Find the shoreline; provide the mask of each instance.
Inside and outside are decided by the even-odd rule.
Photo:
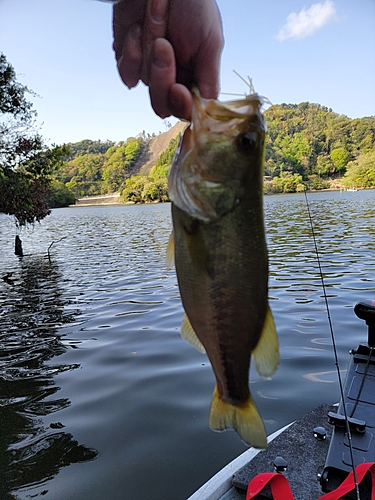
[[[130,201],[126,202],[122,201],[119,193],[114,193],[116,194],[99,196],[86,197],[78,198],[75,204],[68,206],[71,207],[98,206],[119,205],[155,204],[162,203],[164,202],[157,201],[147,202],[143,202],[139,203]]]
[[[69,205],[69,207],[95,206],[122,205],[131,205],[154,204],[162,203],[164,202],[157,201],[137,203],[138,202],[125,202],[121,201],[120,194],[116,192],[115,194],[109,195],[86,197],[78,198],[77,202],[73,205]],[[343,192],[352,192],[352,189],[328,188],[329,189],[316,190],[312,190],[306,191],[307,193],[330,192],[338,191]],[[288,193],[270,193],[264,194],[264,196],[283,195],[299,194],[303,194],[303,192],[298,193],[296,192],[292,192]],[[375,188],[358,188],[355,192]]]

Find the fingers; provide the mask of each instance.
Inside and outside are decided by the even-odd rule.
[[[125,37],[121,54],[117,61],[118,70],[122,80],[127,85],[129,89],[136,86],[141,77],[142,61],[142,52],[141,43],[142,34],[140,25],[136,24],[129,28],[127,35]]]
[[[175,82],[176,69],[174,53],[172,45],[166,40],[162,38],[154,42],[152,53],[152,63],[150,67],[149,88],[151,103],[154,110],[162,119],[170,115],[169,108],[169,89]]]
[[[193,101],[192,95],[189,89],[185,86],[181,84],[177,83],[170,88],[169,95],[169,99],[170,113],[174,116],[178,118],[183,120],[190,121]]]
[[[192,99],[191,93],[184,85],[176,83],[176,65],[174,51],[172,45],[165,39],[159,39],[154,41],[150,71],[149,88],[151,103],[154,110],[161,118],[165,118],[171,114],[181,119],[189,120],[191,115]]]
[[[147,11],[143,29],[142,50],[143,48],[142,61],[141,78],[144,83],[148,85],[151,61],[150,60],[152,54],[154,41],[160,38],[165,38],[166,36],[168,19],[169,5],[169,0],[149,0],[147,6]]]
[[[141,76],[142,56],[142,26],[146,13],[146,9],[147,5],[146,0],[127,0],[114,5],[113,12],[113,34],[114,38],[113,47],[115,54],[118,68],[121,78],[126,85],[130,88],[134,87],[138,82]]]
[[[192,96],[189,89],[194,85],[198,86],[202,96],[208,98],[217,98],[219,91],[219,74],[221,53],[223,46],[222,26],[219,12],[215,0],[130,0],[126,0],[115,5],[113,20],[114,40],[113,47],[115,51],[119,73],[124,83],[130,88],[134,87],[141,79],[149,88],[152,107],[159,116],[164,118],[172,114],[179,118],[189,120],[191,115]]]

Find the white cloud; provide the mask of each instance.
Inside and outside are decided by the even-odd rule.
[[[314,4],[308,9],[303,8],[299,13],[292,12],[287,18],[286,24],[282,27],[277,36],[280,41],[283,41],[290,38],[300,39],[311,35],[324,26],[336,20],[336,10],[332,0],[326,0],[325,3],[318,3]]]

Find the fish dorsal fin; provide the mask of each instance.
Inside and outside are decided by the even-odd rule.
[[[184,340],[192,345],[199,351],[204,354],[206,351],[203,345],[198,338],[185,312],[181,326],[181,335]]]
[[[272,313],[268,304],[268,307],[261,335],[257,345],[252,352],[253,357],[255,362],[255,366],[258,373],[263,379],[271,379],[277,369],[279,361],[279,347],[277,333]]]
[[[174,265],[174,255],[175,249],[174,236],[174,232],[172,231],[169,238],[166,255],[166,266],[171,269]]]

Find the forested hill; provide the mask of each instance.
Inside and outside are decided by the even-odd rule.
[[[139,173],[147,176],[151,169],[156,163],[160,156],[168,147],[170,141],[179,135],[187,123],[180,122],[167,131],[158,135],[151,136],[145,133],[136,137],[131,137],[118,143],[111,141],[95,141],[87,139],[76,143],[67,144],[70,150],[69,156],[65,158],[65,162],[55,175],[55,180],[63,183],[76,197],[108,194],[120,191],[124,186],[126,179]]]
[[[298,104],[284,104],[271,106],[265,113],[265,117],[268,129],[268,134],[266,146],[265,175],[269,176],[277,182],[281,177],[288,178],[292,176],[311,187],[317,189],[324,187],[329,187],[328,182],[347,174],[343,180],[361,187],[375,186],[375,117],[368,117],[357,119],[351,119],[344,115],[340,115],[321,105],[305,102]],[[355,175],[361,165],[372,163],[370,175],[365,184],[361,184]]]
[[[330,187],[366,187],[375,186],[375,117],[353,119],[340,115],[321,105],[306,102],[298,104],[283,104],[271,106],[264,114],[268,129],[265,162],[265,192],[291,192],[309,188],[318,189]],[[144,199],[143,193],[147,193],[146,199],[166,199],[166,177],[169,163],[177,146],[177,137],[186,124],[180,122],[165,133],[152,137],[146,134],[117,143],[85,140],[74,144],[69,144],[71,152],[63,166],[56,175],[56,179],[72,191],[76,197],[123,192],[125,200],[140,201]],[[155,184],[157,179],[164,179],[156,189]]]

